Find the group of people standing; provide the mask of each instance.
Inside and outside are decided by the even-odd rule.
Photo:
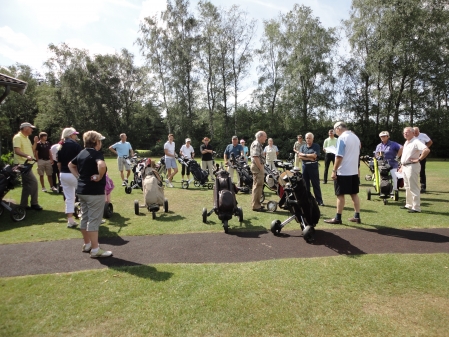
[[[48,167],[48,163],[41,163],[49,160],[52,164],[57,163],[59,174],[60,183],[63,189],[65,200],[65,213],[67,217],[67,227],[72,228],[78,226],[73,217],[76,194],[79,199],[82,215],[80,227],[84,242],[82,251],[90,254],[91,258],[98,258],[112,256],[112,252],[103,250],[99,247],[98,238],[98,232],[104,210],[105,198],[106,174],[107,168],[101,151],[103,136],[95,131],[88,131],[83,135],[84,149],[77,143],[79,133],[73,128],[66,128],[62,130],[60,141],[52,147],[47,144],[46,133],[41,132],[38,139],[34,137],[35,141],[33,145],[29,138],[36,127],[30,123],[25,122],[20,125],[20,131],[13,137],[14,159],[15,164],[22,164],[28,161],[37,160],[39,176],[43,172],[49,177],[53,174]],[[22,192],[20,205],[28,210],[35,210],[39,211],[43,209],[38,202],[38,182],[32,170],[22,175]],[[55,180],[48,179],[52,188]],[[28,205],[28,201],[31,196],[30,205]]]

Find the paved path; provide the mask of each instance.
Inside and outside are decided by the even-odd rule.
[[[113,267],[144,265],[163,263],[226,263],[256,261],[287,258],[303,258],[345,255],[399,253],[449,253],[449,228],[436,229],[409,230],[393,229],[370,230],[350,229],[317,230],[314,244],[308,244],[301,238],[301,231],[289,231],[275,237],[271,232],[255,232],[205,233],[170,235],[105,238],[100,240],[102,247],[113,251],[114,257],[96,260],[90,258],[88,254],[81,252],[82,240],[78,239],[58,241],[0,245],[0,277],[67,272]]]

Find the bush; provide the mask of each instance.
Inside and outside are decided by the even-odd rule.
[[[12,165],[13,163],[13,152],[10,152],[10,153],[2,155],[0,159],[0,168],[2,168],[6,166],[7,165]]]

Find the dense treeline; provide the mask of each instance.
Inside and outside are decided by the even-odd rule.
[[[449,6],[445,0],[403,0],[394,2],[385,0],[353,0],[349,18],[339,27],[325,28],[308,7],[296,5],[288,12],[263,22],[263,33],[260,41],[256,41],[257,22],[235,5],[228,8],[219,8],[206,1],[200,1],[192,7],[187,0],[168,0],[166,11],[143,20],[136,41],[146,61],[144,66],[135,66],[133,55],[126,50],[112,55],[90,55],[88,51],[71,48],[65,44],[49,46],[52,56],[45,63],[46,74],[36,74],[26,65],[9,66],[9,74],[30,83],[25,96],[11,94],[0,108],[0,134],[3,152],[11,150],[11,139],[22,121],[30,121],[49,133],[51,140],[56,141],[62,127],[73,126],[82,131],[94,129],[106,135],[108,144],[118,140],[118,133],[125,132],[135,148],[151,149],[153,155],[160,155],[168,133],[174,133],[179,146],[185,137],[190,137],[196,149],[204,136],[212,137],[212,144],[221,152],[234,134],[251,141],[256,131],[263,129],[274,139],[284,158],[291,150],[296,134],[312,131],[317,142],[321,143],[336,120],[346,120],[360,137],[366,153],[370,153],[379,141],[378,134],[381,130],[389,130],[392,139],[403,143],[402,128],[406,125],[417,125],[433,139],[432,156],[447,157],[448,138],[443,136],[449,128]],[[242,94],[248,89],[249,72],[257,67],[257,82],[249,100]],[[340,51],[346,43],[350,44],[343,57]]]

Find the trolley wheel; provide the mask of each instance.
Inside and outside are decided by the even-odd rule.
[[[164,201],[164,212],[167,213],[168,213],[169,210],[168,201],[166,198]]]
[[[139,204],[138,200],[135,200],[134,202],[134,206],[135,214],[138,215],[140,214],[139,209]]]
[[[212,183],[208,183],[207,186],[208,189],[213,189],[213,184]]]
[[[309,226],[309,225],[305,227],[303,231],[303,236],[304,240],[308,243],[312,243],[315,239],[315,229],[313,226]]]
[[[267,210],[270,212],[275,212],[277,209],[277,203],[273,201],[269,201],[267,204]]]
[[[371,190],[369,187],[367,190],[367,200],[371,200],[371,194],[372,196]]]
[[[279,235],[282,229],[281,225],[281,221],[279,220],[273,220],[271,224],[271,232],[275,235]]]
[[[260,198],[260,203],[263,203],[265,199],[265,194],[263,190]]]
[[[200,187],[201,186],[200,182],[195,180],[194,182],[194,186],[196,187]]]
[[[188,181],[183,181],[181,187],[182,185],[182,189],[186,189],[190,186],[189,185]]]
[[[81,209],[80,203],[78,202],[76,202],[74,206],[74,216],[78,219],[80,219],[82,214]]]
[[[156,219],[156,212],[153,211],[152,214],[152,219]]]
[[[243,209],[240,207],[238,207],[238,211],[239,215],[238,213],[239,218],[239,222],[242,223],[243,221]]]
[[[399,199],[399,192],[400,191],[396,190],[394,192],[394,201],[398,201]]]
[[[3,214],[4,208],[1,204],[0,207],[0,216]]]
[[[205,208],[203,208],[202,213],[202,219],[203,223],[207,223],[207,209]]]
[[[25,208],[21,206],[16,206],[18,207],[14,207],[10,213],[11,219],[16,222],[22,221],[26,216],[26,212]]]
[[[125,193],[127,194],[131,194],[132,190],[132,187],[128,186],[126,186],[125,189]]]
[[[228,221],[229,220],[224,220],[223,224],[224,232],[227,234],[229,230]]]
[[[388,201],[387,199],[383,199],[383,204],[386,205],[387,205]]]
[[[111,217],[113,213],[113,205],[110,203],[106,202],[104,208],[104,215],[103,213],[104,218],[108,218],[107,219]]]

